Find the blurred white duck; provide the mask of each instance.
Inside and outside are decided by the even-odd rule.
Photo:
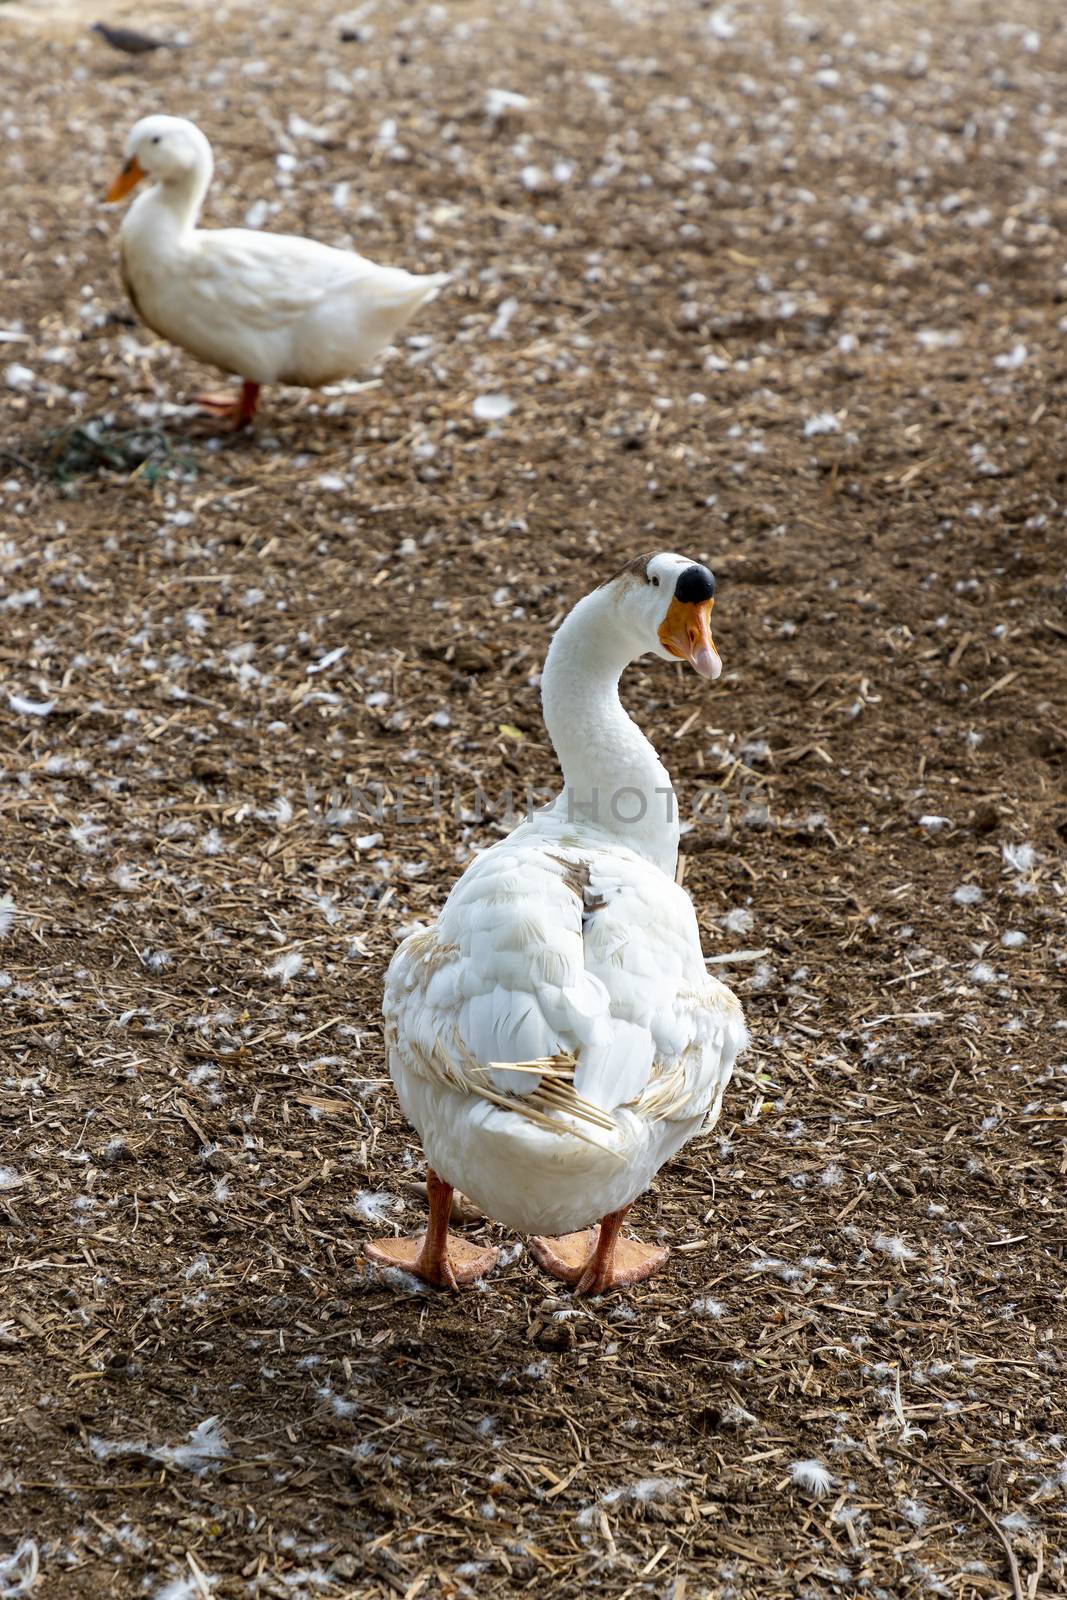
[[[485,1274],[498,1254],[448,1237],[452,1187],[459,1187],[493,1219],[534,1238],[532,1251],[543,1267],[586,1294],[639,1282],[662,1264],[668,1252],[621,1236],[622,1219],[665,1161],[698,1132],[714,1124],[746,1031],[737,997],[706,971],[693,904],[675,880],[679,830],[671,781],[652,746],[623,709],[617,689],[623,669],[642,655],[687,659],[702,677],[716,679],[722,668],[709,631],[715,580],[706,567],[676,554],[641,556],[575,606],[552,640],[541,684],[546,725],[563,769],[564,788],[557,800],[472,861],[450,894],[434,928],[407,937],[387,971],[384,1011],[390,1070],[404,1111],[420,1134],[429,1165],[430,1227],[419,1239],[380,1238],[367,1245],[368,1256],[451,1288]]]
[[[131,207],[121,227],[121,267],[124,284],[137,314],[153,331],[203,361],[243,379],[241,395],[213,394],[197,397],[206,408],[242,426],[252,421],[261,385],[274,382],[316,388],[351,376],[376,358],[415,313],[447,280],[448,274],[414,275],[400,269],[379,267],[361,256],[296,236],[267,234],[243,229],[201,230],[195,225],[214,170],[210,144],[201,130],[189,120],[154,114],[137,122],[127,140],[125,165],[106,195],[109,203],[126,197],[144,177],[153,184]]]

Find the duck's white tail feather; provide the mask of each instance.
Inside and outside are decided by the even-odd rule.
[[[648,1028],[614,1017],[610,1021],[610,1038],[582,1049],[574,1081],[575,1090],[587,1101],[608,1111],[637,1099],[647,1085],[652,1069],[655,1047]]]
[[[378,269],[375,273],[352,285],[347,297],[349,314],[346,319],[342,301],[337,307],[334,336],[340,344],[350,343],[352,351],[364,364],[390,344],[427,301],[433,298],[448,279],[448,274],[416,276],[399,269]]]
[[[397,314],[405,319],[434,297],[450,279],[450,275],[445,273],[422,275],[411,274],[402,269],[380,268],[354,286],[362,302],[376,307],[384,314]]]

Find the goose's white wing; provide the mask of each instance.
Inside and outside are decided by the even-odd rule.
[[[616,1032],[626,1029],[642,1038],[649,1058],[648,1070],[637,1079],[619,1083],[612,1054],[592,1051],[581,1065],[574,1081],[580,1093],[599,1104],[627,1104],[636,1099],[639,1113],[660,1118],[702,1118],[716,1101],[747,1038],[739,1002],[730,990],[706,972],[695,913],[690,897],[653,865],[622,851],[617,862],[606,851],[596,856],[590,872],[589,909],[584,925],[584,953],[587,972],[601,983],[608,994]]]
[[[563,1054],[576,1060],[572,1087],[583,1100],[609,1113],[624,1105],[654,1117],[701,1117],[721,1090],[745,1035],[738,1004],[732,993],[706,975],[690,898],[646,860],[622,848],[583,852],[540,838],[531,824],[477,858],[452,891],[435,929],[406,940],[395,955],[387,980],[385,1011],[393,1039],[411,1068],[477,1094],[489,1083],[496,1093],[525,1096],[540,1086],[536,1073],[507,1070],[506,1063],[528,1063]]]

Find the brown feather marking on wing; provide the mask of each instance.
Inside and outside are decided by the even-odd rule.
[[[409,943],[416,958],[420,960],[428,971],[428,976],[432,978],[441,967],[460,956],[460,950],[457,945],[438,941],[435,928],[428,928],[410,936]]]
[[[581,902],[583,909],[583,918],[594,912],[604,908],[608,902],[606,898],[592,888],[590,865],[584,860],[570,860],[549,852],[549,858],[556,862],[563,870],[563,881]]]
[[[591,887],[591,873],[588,863],[582,860],[570,860],[547,851],[549,858],[557,863],[562,869],[563,881],[584,906],[586,902],[586,897]]]

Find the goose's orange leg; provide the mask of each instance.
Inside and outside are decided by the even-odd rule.
[[[669,1252],[665,1247],[647,1245],[638,1240],[621,1236],[622,1225],[630,1206],[603,1217],[598,1229],[589,1229],[557,1237],[537,1237],[530,1240],[530,1249],[538,1263],[547,1271],[573,1286],[576,1294],[598,1295],[612,1288],[629,1287],[647,1278],[666,1262]]]
[[[261,385],[245,380],[239,395],[229,391],[213,392],[201,394],[196,397],[196,403],[202,409],[221,418],[232,418],[236,431],[252,424],[258,402]]]
[[[415,1238],[382,1238],[367,1242],[364,1253],[373,1261],[402,1269],[437,1287],[455,1290],[484,1276],[495,1265],[499,1250],[474,1246],[456,1238],[449,1239],[448,1228],[454,1187],[444,1182],[430,1167],[427,1174],[427,1189],[429,1200],[429,1221],[426,1233]]]

